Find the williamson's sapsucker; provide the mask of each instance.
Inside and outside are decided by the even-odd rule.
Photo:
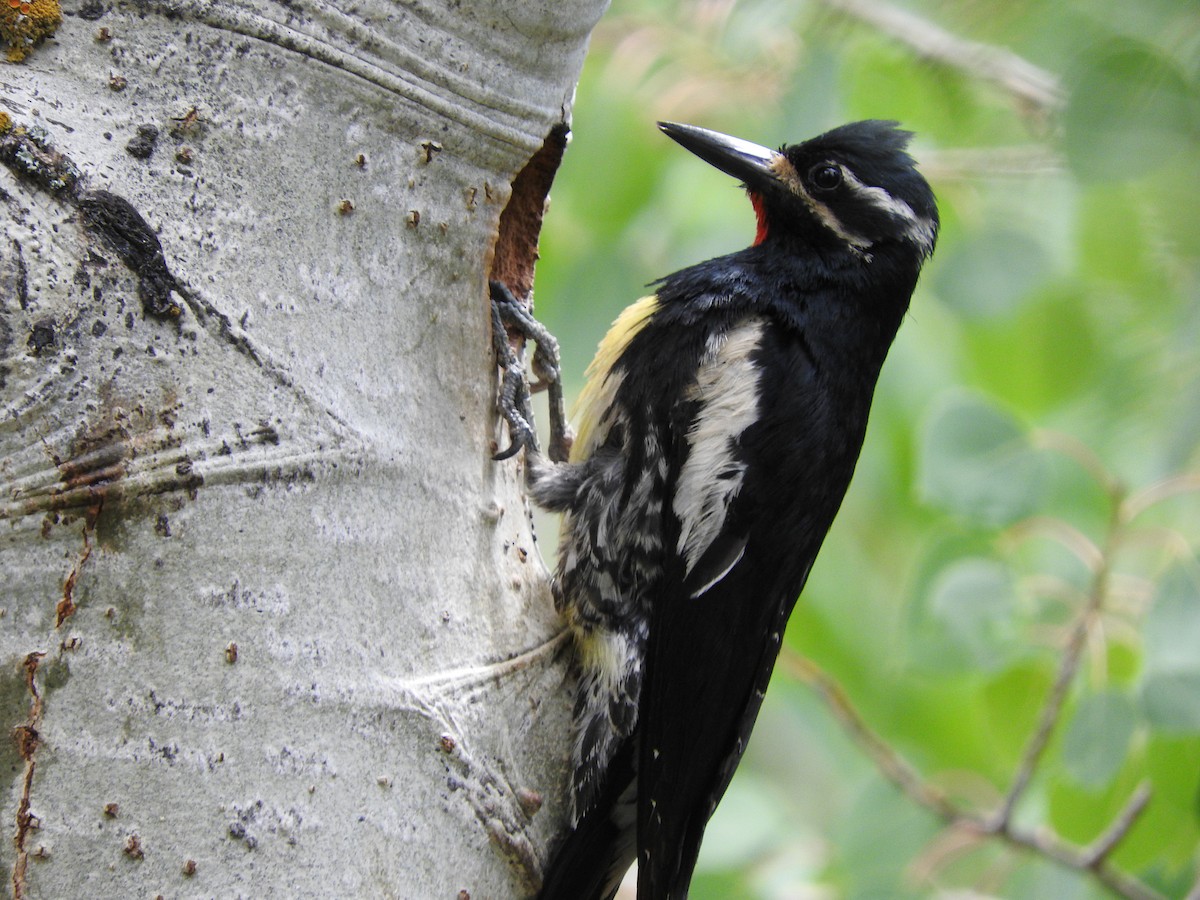
[[[743,182],[757,214],[757,234],[750,248],[675,272],[621,314],[600,345],[579,403],[583,414],[569,459],[555,463],[538,452],[527,422],[527,396],[510,389],[501,400],[517,447],[527,448],[530,490],[538,505],[564,513],[555,588],[557,602],[574,635],[578,684],[574,710],[574,828],[548,865],[542,900],[610,898],[636,857],[639,900],[681,900],[686,896],[705,827],[739,763],[764,696],[788,618],[849,484],[862,444],[877,376],[907,308],[922,265],[934,250],[939,224],[934,195],[905,149],[911,135],[890,122],[862,120],[777,151],[693,126],[660,122],[665,133],[697,156]],[[528,325],[508,291],[493,284],[498,319]]]

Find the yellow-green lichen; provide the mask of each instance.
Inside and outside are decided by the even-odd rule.
[[[62,21],[62,11],[59,0],[0,0],[0,41],[8,46],[7,59],[11,62],[21,62],[43,41],[54,34]]]

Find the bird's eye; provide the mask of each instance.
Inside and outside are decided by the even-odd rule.
[[[843,183],[843,176],[841,168],[830,163],[822,163],[815,166],[810,170],[809,179],[814,188],[821,191],[830,191],[835,189]]]

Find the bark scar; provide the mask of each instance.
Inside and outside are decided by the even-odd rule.
[[[533,288],[534,269],[538,256],[538,240],[552,183],[567,146],[570,131],[566,122],[559,122],[551,129],[542,146],[513,180],[511,196],[500,217],[490,279],[504,283],[517,298],[528,297]]]
[[[116,251],[124,263],[138,277],[138,293],[146,314],[160,318],[178,318],[182,313],[182,307],[172,299],[172,294],[180,292],[180,286],[167,267],[160,241],[142,215],[125,198],[107,191],[97,189],[82,194],[76,201],[86,223]]]
[[[89,509],[82,533],[84,543],[83,548],[64,584],[62,597],[56,605],[55,628],[60,628],[66,620],[72,616],[77,608],[74,599],[74,591],[83,567],[91,555],[93,546],[90,537],[100,513],[101,503]]]
[[[38,819],[30,812],[31,802],[30,797],[35,768],[35,754],[40,744],[39,730],[43,712],[43,700],[36,686],[35,677],[40,662],[46,654],[40,651],[28,653],[23,662],[26,685],[32,700],[26,722],[16,727],[13,732],[19,755],[25,764],[21,795],[16,816],[16,830],[14,836],[16,855],[12,876],[13,899],[20,900],[25,897],[26,877],[29,855],[26,843],[30,833],[38,827]]]

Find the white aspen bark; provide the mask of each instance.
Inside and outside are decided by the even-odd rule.
[[[429,0],[332,4],[310,0],[70,0],[57,33],[0,72],[0,693],[4,828],[0,851],[12,897],[515,897],[535,890],[547,844],[565,817],[568,699],[560,635],[520,491],[520,462],[493,463],[489,456],[508,435],[493,413],[496,381],[486,290],[500,220],[515,176],[567,114],[589,34],[604,0]],[[538,215],[494,257],[514,287],[529,287]],[[545,176],[524,203],[539,212]]]

